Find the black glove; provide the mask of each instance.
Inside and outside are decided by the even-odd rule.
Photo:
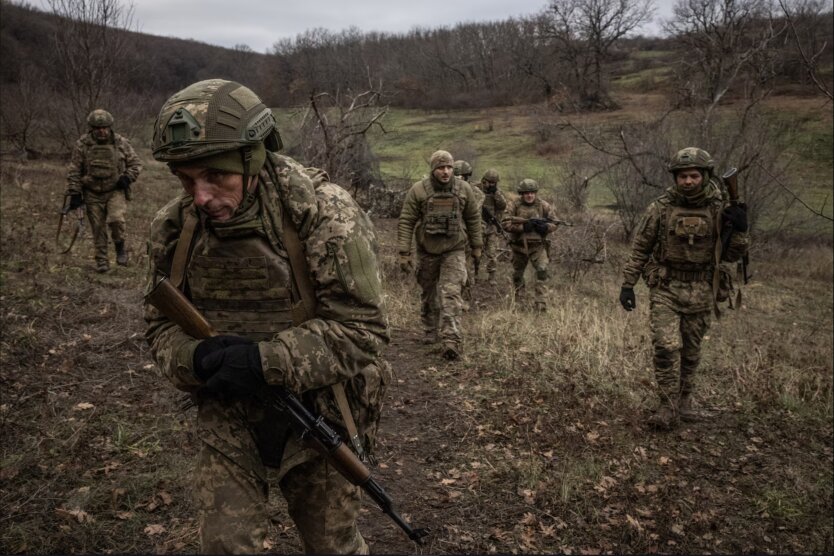
[[[262,368],[259,349],[256,343],[241,345],[233,345],[211,353],[202,360],[203,367],[212,374],[206,383],[206,389],[211,392],[225,396],[230,395],[235,397],[256,396],[260,395],[267,387]]]
[[[536,219],[535,221],[534,228],[536,232],[543,236],[547,235],[549,232],[549,227],[547,221],[542,219]]]
[[[83,195],[79,192],[74,192],[70,194],[69,201],[69,209],[72,210],[79,208],[83,205]]]
[[[728,205],[723,211],[723,217],[725,224],[732,226],[733,230],[740,232],[746,232],[748,228],[747,209],[746,205],[742,203]]]
[[[206,356],[210,354],[224,349],[224,348],[236,345],[250,345],[254,343],[250,340],[241,336],[231,335],[218,335],[202,341],[197,345],[193,355],[193,369],[195,374],[201,381],[205,382],[213,375],[216,370],[210,370],[205,366],[203,362]]]
[[[489,186],[485,186],[484,188],[484,192],[488,194],[492,194],[496,193],[497,189],[497,185],[491,185]]]
[[[535,228],[535,224],[534,219],[529,219],[523,223],[523,230],[525,233],[529,233],[533,232]]]
[[[633,310],[636,306],[636,298],[632,287],[623,286],[620,293],[619,300],[623,308],[627,311]]]
[[[126,175],[121,175],[116,183],[116,188],[125,190],[129,188],[132,181],[130,177]]]

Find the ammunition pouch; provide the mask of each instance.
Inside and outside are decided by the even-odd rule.
[[[462,213],[458,197],[452,193],[434,193],[428,200],[426,206],[426,214],[424,224],[424,233],[427,235],[438,235],[454,237],[458,235],[462,229],[461,220]]]

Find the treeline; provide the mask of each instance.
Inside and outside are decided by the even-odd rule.
[[[830,84],[833,35],[830,0],[781,0],[778,5],[760,0],[678,2],[673,18],[665,24],[670,38],[634,37],[634,32],[651,16],[652,0],[550,0],[539,14],[500,21],[415,30],[402,34],[364,33],[354,28],[339,32],[314,29],[275,43],[269,54],[256,53],[244,45],[229,49],[189,40],[153,36],[134,32],[131,9],[117,0],[50,0],[52,13],[42,12],[25,3],[0,0],[0,75],[2,151],[14,149],[34,154],[41,150],[65,150],[84,128],[84,117],[93,107],[106,106],[120,115],[124,130],[147,139],[148,122],[166,96],[194,81],[215,76],[237,80],[257,91],[270,106],[298,106],[323,93],[347,99],[372,90],[383,105],[432,109],[464,108],[546,102],[554,111],[615,109],[617,102],[611,91],[612,79],[625,74],[643,76],[636,82],[646,90],[667,90],[674,104],[696,104],[744,94],[750,89],[786,87],[809,90]]]

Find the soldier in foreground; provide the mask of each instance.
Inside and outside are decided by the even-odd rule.
[[[680,418],[687,419],[694,417],[692,409],[692,380],[700,360],[701,343],[710,323],[710,312],[729,295],[731,276],[721,266],[722,261],[734,262],[744,255],[749,244],[746,206],[742,204],[726,205],[713,175],[714,163],[709,153],[699,148],[689,147],[678,152],[668,166],[675,182],[662,196],[650,204],[634,232],[631,254],[624,268],[620,302],[626,311],[634,310],[637,302],[633,287],[642,275],[650,291],[650,321],[654,354],[654,366],[659,398],[657,409],[649,418],[649,424],[660,429],[671,429]],[[728,232],[726,242],[722,244],[722,229]]]
[[[327,175],[276,153],[282,146],[273,114],[252,91],[236,82],[214,79],[196,83],[170,97],[161,109],[154,128],[153,155],[168,164],[184,191],[159,211],[151,226],[149,290],[161,273],[184,292],[221,335],[198,341],[148,303],[145,307],[146,333],[155,362],[175,387],[190,393],[198,409],[197,425],[201,448],[195,474],[201,553],[252,553],[262,551],[267,529],[268,466],[277,469],[272,478],[278,484],[307,553],[368,553],[368,548],[356,525],[361,493],[318,453],[307,447],[263,398],[270,385],[285,387],[334,426],[362,458],[372,450],[383,394],[392,372],[379,355],[390,338],[383,308],[374,229],[369,219],[345,190],[329,182]]]
[[[488,275],[488,283],[494,286],[498,285],[495,277],[497,269],[497,260],[499,237],[499,231],[495,223],[500,223],[507,205],[507,201],[498,186],[500,179],[498,172],[494,169],[488,169],[484,174],[480,182],[475,184],[476,188],[483,192],[485,196],[482,207],[484,220],[484,240],[483,255],[486,261],[486,268]]]
[[[430,161],[431,173],[429,177],[414,184],[407,192],[398,222],[398,247],[400,267],[405,273],[413,270],[411,249],[412,237],[416,235],[417,255],[416,277],[421,289],[421,319],[424,330],[424,343],[435,343],[439,336],[443,357],[450,360],[460,359],[462,351],[462,335],[460,327],[460,315],[462,308],[461,291],[467,276],[465,249],[467,243],[472,249],[472,256],[477,259],[481,257],[482,241],[481,218],[476,198],[471,186],[463,180],[455,178],[453,174],[454,160],[448,151],[439,150],[432,154]]]
[[[546,312],[546,282],[548,278],[548,235],[557,229],[559,223],[547,221],[554,215],[550,204],[538,197],[538,183],[532,179],[523,179],[517,186],[519,199],[510,203],[502,220],[503,229],[511,234],[510,245],[513,252],[513,281],[514,291],[517,299],[523,298],[524,286],[524,276],[528,263],[532,265],[536,273],[534,297],[534,310],[541,312]]]
[[[463,307],[464,311],[469,310],[469,305],[472,300],[472,287],[476,282],[480,260],[476,261],[472,255],[472,250],[468,243],[466,246],[467,277],[462,290]],[[484,195],[482,191],[473,185],[470,181],[473,170],[471,165],[465,160],[455,160],[453,168],[454,176],[458,177],[473,186],[472,189],[479,211],[483,205]]]
[[[70,210],[86,205],[86,211],[94,240],[96,269],[100,274],[109,270],[107,226],[115,246],[117,264],[125,266],[129,263],[125,244],[126,236],[125,216],[130,193],[130,187],[142,170],[142,165],[129,141],[112,130],[114,118],[108,111],[97,109],[88,114],[87,121],[90,130],[78,139],[72,152],[67,177]]]

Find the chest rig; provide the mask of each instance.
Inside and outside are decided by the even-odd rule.
[[[423,183],[427,194],[427,199],[425,203],[424,234],[431,236],[441,236],[454,237],[458,235],[462,228],[462,208],[457,184],[453,184],[449,191],[438,191],[429,183]]]
[[[702,271],[713,264],[716,241],[718,236],[717,227],[717,206],[712,204],[699,207],[677,206],[666,205],[663,209],[661,222],[662,226],[660,241],[660,250],[657,257],[658,262],[671,270],[688,271]]]
[[[88,187],[95,192],[102,193],[112,190],[119,173],[119,160],[118,151],[115,145],[111,143],[100,144],[96,143],[87,150],[86,171],[87,175],[94,179]]]
[[[528,232],[521,231],[514,234],[512,242],[514,250],[523,252],[528,254],[537,249],[544,243],[544,238],[538,233],[534,231]],[[544,208],[540,200],[537,198],[533,204],[525,204],[519,201],[515,208],[515,216],[527,220],[535,218],[546,218]]]

